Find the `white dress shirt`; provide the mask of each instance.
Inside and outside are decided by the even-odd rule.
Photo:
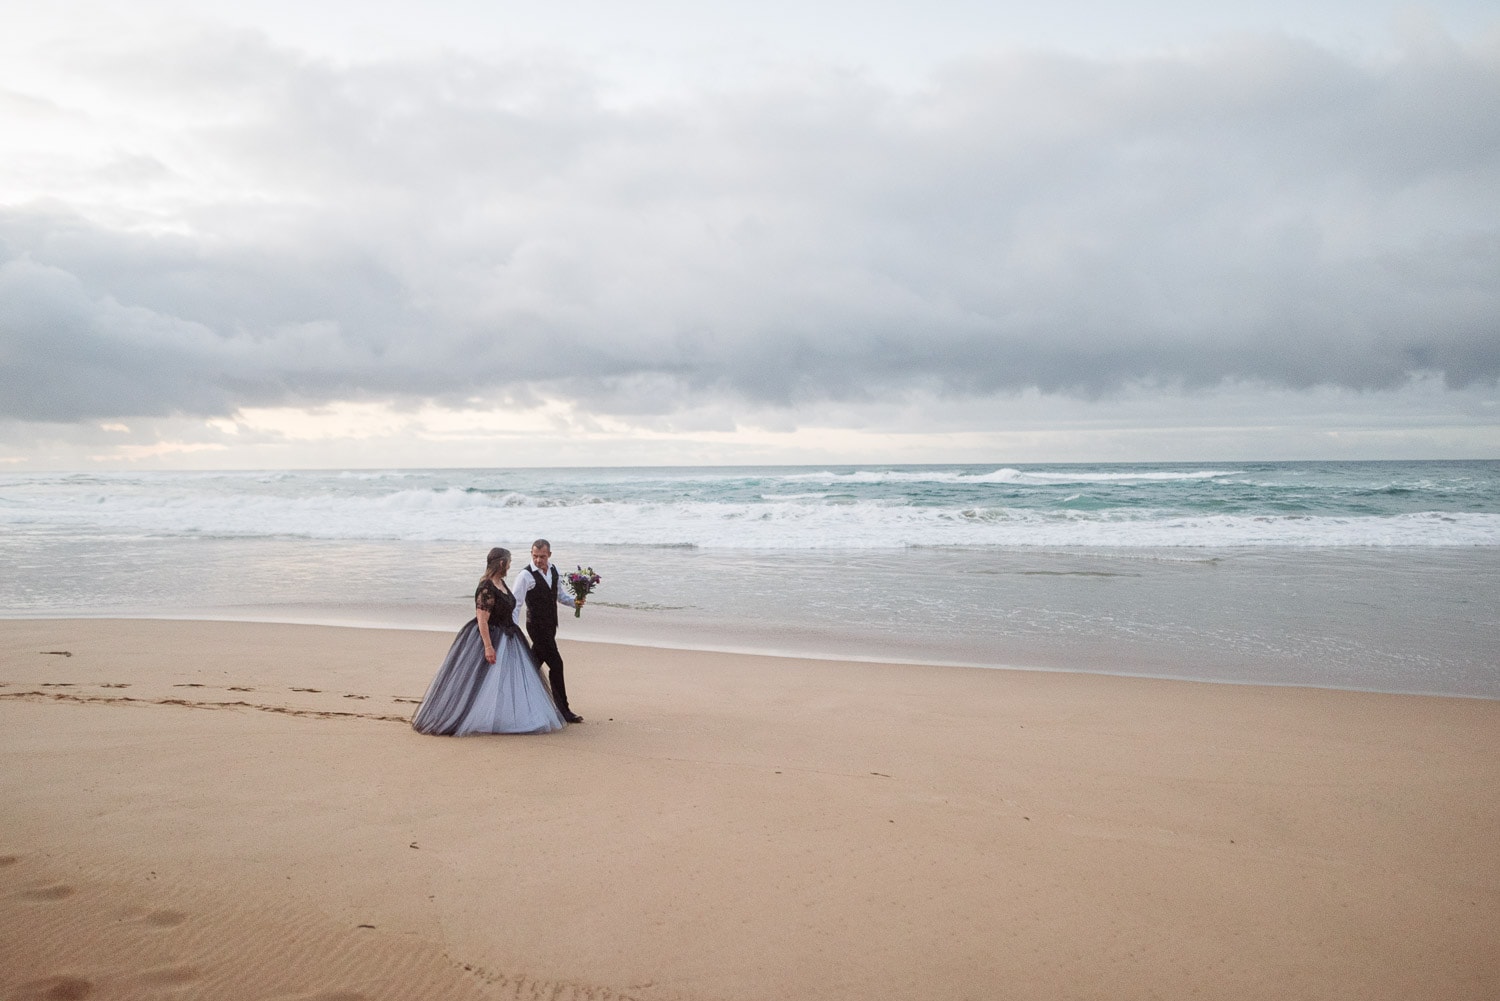
[[[514,613],[514,622],[519,628],[522,624],[522,619],[526,603],[526,595],[535,584],[535,580],[529,569],[535,569],[541,574],[541,568],[534,562],[528,568],[524,568],[519,572],[511,589],[516,601],[516,607]],[[567,590],[563,579],[564,574],[558,570],[557,597],[558,603],[571,607],[576,605],[574,597]],[[552,570],[556,568],[554,563],[543,576],[550,581]]]

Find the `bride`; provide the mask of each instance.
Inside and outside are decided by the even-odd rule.
[[[461,628],[411,722],[414,729],[425,734],[461,736],[472,733],[544,733],[562,729],[566,724],[555,706],[526,641],[514,621],[515,599],[504,580],[512,561],[510,551],[497,547],[489,551],[485,575],[475,591],[476,616]]]

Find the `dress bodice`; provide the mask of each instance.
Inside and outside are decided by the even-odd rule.
[[[513,594],[508,591],[503,591],[487,578],[480,582],[475,593],[475,603],[476,611],[485,611],[489,613],[491,627],[505,628],[512,625],[516,602]]]

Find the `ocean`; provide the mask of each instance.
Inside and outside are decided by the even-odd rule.
[[[581,618],[564,617],[563,638],[888,661],[1106,673],[1500,698],[1500,461],[1125,464],[53,473],[0,473],[0,616],[17,617],[103,616],[215,618],[454,630],[471,614],[468,601],[490,545],[504,545],[523,555],[534,537],[549,538],[559,566],[591,565],[604,579]]]

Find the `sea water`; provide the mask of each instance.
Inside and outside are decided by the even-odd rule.
[[[469,598],[490,545],[506,545],[522,557],[533,538],[550,538],[559,565],[589,564],[605,578],[581,619],[564,616],[564,638],[868,659],[1110,672],[1213,680],[1500,697],[1500,462],[1423,462],[522,469],[0,474],[0,614],[235,618],[453,630],[470,615]]]

